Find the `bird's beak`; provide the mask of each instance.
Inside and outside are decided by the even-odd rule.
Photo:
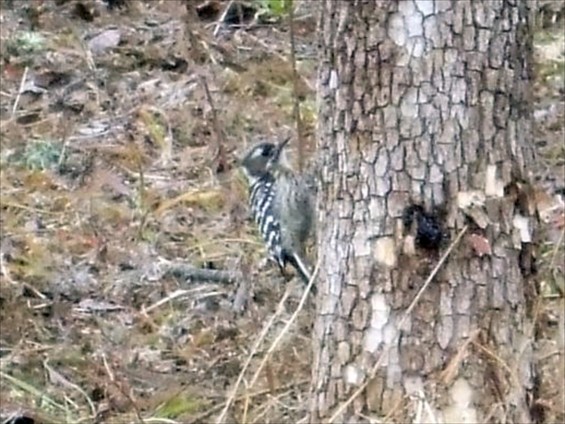
[[[291,138],[290,136],[283,141],[280,144],[279,142],[278,150],[281,151],[289,142]]]
[[[277,145],[275,153],[273,156],[274,161],[277,162],[280,158],[283,150],[289,142],[291,139],[291,137],[288,137]]]
[[[287,145],[291,138],[289,136],[288,138],[276,145],[272,155],[268,162],[267,167],[267,169],[271,169],[279,164],[280,164],[281,160],[284,160],[284,157],[282,153],[285,146]]]

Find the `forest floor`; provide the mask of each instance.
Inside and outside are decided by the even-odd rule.
[[[264,249],[247,217],[245,185],[237,171],[237,157],[262,136],[277,139],[294,133],[293,105],[299,98],[308,157],[314,146],[316,63],[316,19],[306,2],[298,2],[294,17],[298,78],[294,86],[287,19],[277,10],[260,9],[270,2],[256,2],[243,15],[227,15],[227,22],[244,21],[239,27],[216,25],[229,2],[209,0],[188,14],[183,1],[132,2],[110,9],[100,0],[17,1],[0,3],[1,218],[0,259],[0,422],[21,423],[173,423],[210,422],[225,408],[230,422],[297,422],[306,415],[311,360],[309,351],[313,309],[309,303],[265,362],[267,351],[297,308],[301,287],[280,303],[286,286],[275,268],[259,269]],[[535,170],[544,217],[543,240],[539,253],[542,290],[539,301],[539,364],[543,375],[539,402],[548,423],[565,421],[565,380],[563,292],[563,206],[554,194],[564,191],[565,38],[559,22],[547,21],[536,36],[536,130],[534,143],[540,158]],[[246,275],[239,289],[228,283],[192,282],[169,273],[172,260],[211,270],[230,270]],[[225,404],[243,368],[248,367],[236,396]],[[266,322],[276,316],[260,347],[254,345]],[[246,15],[261,10],[258,21]]]

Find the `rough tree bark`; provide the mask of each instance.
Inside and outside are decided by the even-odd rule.
[[[318,148],[322,165],[320,174],[318,250],[321,260],[318,308],[315,329],[311,422],[364,422],[384,417],[393,422],[411,422],[414,418],[429,422],[532,422],[531,402],[535,378],[532,362],[533,316],[533,248],[536,220],[528,192],[528,167],[534,156],[531,150],[530,89],[534,2],[526,0],[435,1],[431,0],[349,1],[325,0],[321,2]],[[411,248],[402,219],[406,206],[420,204],[430,212],[435,211],[448,236],[437,251]],[[464,227],[467,231],[400,327],[400,320],[440,258]]]

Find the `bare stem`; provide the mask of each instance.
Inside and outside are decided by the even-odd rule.
[[[290,48],[290,57],[292,69],[293,95],[293,113],[296,126],[298,149],[298,171],[302,172],[304,165],[304,150],[303,128],[300,110],[300,103],[298,89],[298,84],[299,78],[296,63],[295,45],[294,22],[294,5],[292,1],[289,8],[289,26]]]

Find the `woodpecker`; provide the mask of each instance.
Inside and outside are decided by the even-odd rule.
[[[304,177],[295,173],[287,162],[284,149],[290,140],[290,137],[277,144],[263,142],[256,145],[244,156],[241,165],[249,183],[249,201],[251,213],[267,246],[270,258],[278,265],[284,276],[285,264],[292,265],[307,284],[311,277],[311,270],[305,259],[305,245],[312,232],[314,216],[313,194]]]

